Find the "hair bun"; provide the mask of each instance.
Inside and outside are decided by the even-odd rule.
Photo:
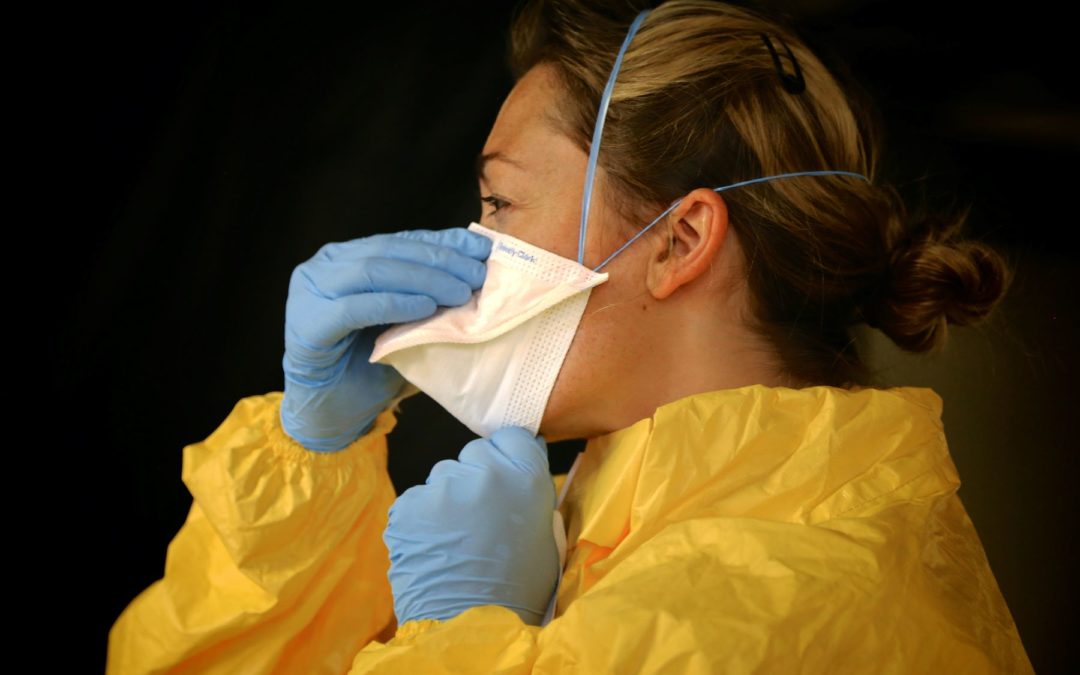
[[[977,324],[989,316],[1000,302],[1011,281],[1011,272],[1004,258],[990,246],[978,241],[962,239],[959,234],[967,218],[967,210],[950,220],[937,216],[924,216],[910,228],[906,237],[894,245],[887,277],[874,305],[863,309],[869,324],[881,330],[900,347],[911,352],[924,352],[943,348],[947,339],[947,324],[965,326]]]

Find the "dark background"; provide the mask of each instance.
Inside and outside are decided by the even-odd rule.
[[[503,62],[511,3],[404,3],[190,2],[109,4],[65,14],[63,126],[76,137],[64,163],[66,199],[77,206],[78,218],[52,240],[72,283],[48,305],[63,323],[50,354],[69,471],[79,484],[64,584],[77,595],[74,648],[67,653],[96,671],[104,662],[107,630],[126,604],[162,574],[166,549],[192,502],[180,478],[182,446],[204,439],[243,397],[281,389],[283,311],[290,271],[324,244],[393,230],[465,226],[480,214],[472,163],[512,82]],[[1076,467],[1072,427],[1077,319],[1072,197],[1080,136],[1074,65],[1061,18],[1024,5],[999,14],[940,2],[802,1],[781,4],[807,38],[835,52],[876,100],[887,124],[887,173],[907,192],[942,204],[973,203],[972,231],[1003,248],[1017,268],[1017,283],[997,319],[983,328],[958,330],[941,357],[907,358],[873,333],[864,337],[883,384],[931,385],[945,399],[945,423],[963,484],[960,490],[1037,671],[1063,671],[1074,593],[1072,482]],[[434,461],[455,455],[472,435],[422,395],[408,400],[391,441],[391,474],[399,492],[423,480]],[[565,472],[580,444],[554,445],[553,470]]]

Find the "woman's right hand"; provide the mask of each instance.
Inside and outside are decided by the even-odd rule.
[[[297,266],[292,274],[286,306],[284,370],[285,386],[280,418],[284,431],[311,451],[330,452],[342,449],[369,430],[378,415],[404,387],[406,382],[390,365],[368,363],[377,336],[390,324],[422,319],[434,314],[438,306],[457,306],[466,303],[483,284],[492,240],[461,227],[443,230],[416,230],[377,235],[323,246],[311,259]]]

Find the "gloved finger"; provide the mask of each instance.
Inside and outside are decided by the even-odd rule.
[[[488,439],[478,438],[466,444],[458,455],[458,461],[464,465],[477,468],[494,468],[499,466],[504,460]]]
[[[482,260],[489,256],[493,243],[491,239],[483,235],[461,227],[456,227],[437,230],[420,229],[400,231],[389,235],[395,237],[430,243],[451,248],[467,256]]]
[[[321,247],[317,256],[321,254],[332,260],[344,255],[355,255],[355,251],[361,251],[390,239],[401,239],[429,244],[452,249],[464,255],[478,259],[488,256],[493,241],[481,234],[462,227],[452,227],[441,229],[417,229],[380,233],[341,242],[330,242]]]
[[[431,266],[452,274],[477,288],[482,284],[486,266],[479,261],[486,259],[490,253],[492,241],[486,237],[460,228],[450,231],[410,231],[393,234],[384,234],[323,246],[311,260],[334,261],[356,261],[371,257],[389,258]]]
[[[430,485],[441,481],[468,478],[475,472],[457,460],[449,459],[444,459],[436,463],[432,468],[424,484]]]
[[[424,242],[412,241],[380,234],[377,238],[368,238],[342,243],[327,245],[304,265],[318,262],[361,263],[372,258],[381,258],[401,261],[438,269],[459,279],[475,289],[481,287],[486,277],[486,265],[479,260],[462,254],[453,249]]]
[[[394,520],[395,516],[399,516],[402,514],[408,514],[409,511],[414,508],[417,500],[423,497],[421,490],[425,486],[412,486],[400,494],[393,502],[388,512],[388,523]]]
[[[352,295],[329,301],[322,315],[322,321],[316,326],[309,326],[305,332],[309,340],[319,345],[332,345],[354,331],[376,325],[402,323],[426,318],[434,314],[437,309],[435,302],[429,296],[398,293],[367,293],[356,295]]]
[[[491,434],[491,444],[502,454],[516,466],[535,475],[546,475],[550,472],[547,443],[543,436],[535,436],[528,430],[521,427],[502,427]]]
[[[430,296],[439,305],[452,306],[461,305],[468,301],[474,291],[469,284],[447,272],[417,263],[384,258],[370,258],[360,261],[309,261],[296,269],[305,289],[321,297],[335,299],[351,294],[378,292],[405,293]]]

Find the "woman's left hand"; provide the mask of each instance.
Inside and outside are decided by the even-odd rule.
[[[558,581],[559,555],[552,526],[556,498],[545,439],[518,427],[505,427],[494,432],[490,439],[481,438],[466,444],[456,460],[443,460],[435,464],[425,484],[407,489],[390,507],[388,525],[382,537],[390,553],[390,579],[398,624],[425,618],[447,620],[472,607],[484,605],[502,605],[517,613],[527,625],[540,625]]]

